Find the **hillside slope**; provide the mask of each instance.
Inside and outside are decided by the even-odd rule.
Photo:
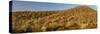
[[[59,12],[53,11],[54,12],[50,11],[45,13],[46,12],[23,12],[25,13],[20,12],[16,13],[17,12],[13,12],[12,17],[13,15],[12,20],[13,20],[12,23],[13,28],[13,32],[35,32],[50,31],[63,30],[67,30],[80,29],[84,29],[97,28],[97,17],[96,10],[94,10],[90,8],[87,6],[77,6],[79,7],[71,8],[72,9],[57,11]],[[18,16],[23,16],[24,15],[26,16],[22,17],[19,19]],[[36,16],[38,17],[35,17]]]

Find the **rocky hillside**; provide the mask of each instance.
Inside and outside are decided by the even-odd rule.
[[[31,12],[13,12],[12,15],[12,28],[13,32],[36,32],[51,31],[66,30],[71,30],[75,29],[73,30],[78,29],[87,29],[96,28],[97,26],[97,17],[96,10],[94,10],[90,8],[87,6],[80,6],[66,10],[52,11],[48,11],[44,12],[46,11],[33,12],[35,11]]]

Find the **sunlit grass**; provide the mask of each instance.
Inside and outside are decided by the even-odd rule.
[[[97,24],[96,21],[97,23],[97,18],[96,11],[86,6],[81,6],[67,10],[55,11],[48,11],[44,12],[46,11],[42,11],[34,12],[35,11],[31,12],[27,11],[28,12],[12,12],[12,28],[13,32],[37,32],[50,31],[54,31],[65,30],[69,30],[82,29],[86,29],[97,28]]]

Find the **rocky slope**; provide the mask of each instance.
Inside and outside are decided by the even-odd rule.
[[[43,12],[44,11],[40,12],[13,12],[12,15],[12,26],[13,32],[36,32],[51,31],[62,30],[66,30],[81,29],[87,29],[96,28],[97,26],[97,17],[96,10],[94,10],[90,8],[87,6],[80,6],[66,10],[57,11],[53,11]]]

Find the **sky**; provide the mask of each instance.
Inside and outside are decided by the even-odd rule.
[[[22,1],[13,1],[13,3],[12,8],[13,6],[12,10],[15,11],[23,11],[27,10],[38,11],[51,10],[61,10],[73,8],[81,5],[75,4],[68,4],[56,3],[52,3],[40,2],[34,2]],[[96,6],[94,5],[92,5],[90,6],[89,7],[96,10]]]

